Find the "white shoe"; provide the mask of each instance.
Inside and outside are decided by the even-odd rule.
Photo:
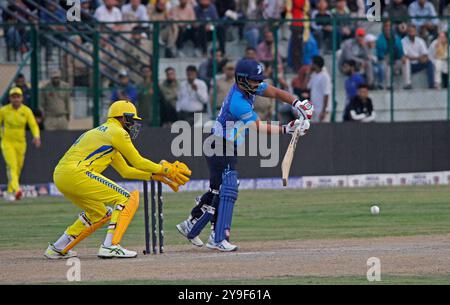
[[[176,227],[180,234],[187,238],[187,236],[189,233],[192,227],[192,225],[190,221],[188,220],[186,220],[176,225]],[[192,239],[188,239],[193,245],[198,247],[202,247],[204,244],[201,239],[197,236]]]
[[[5,200],[11,202],[16,200],[15,193],[5,192],[4,192],[3,196]]]
[[[54,244],[49,244],[49,245],[44,254],[45,257],[49,259],[66,259],[77,256],[77,254],[75,251],[69,250],[66,254],[62,254],[60,250],[56,249],[53,245]]]
[[[200,236],[197,236],[192,239],[188,239],[191,243],[193,245],[197,247],[203,247],[204,243],[203,242],[199,237]]]
[[[237,246],[230,243],[229,243],[226,239],[218,243],[215,243],[214,240],[209,239],[207,244],[206,245],[207,248],[221,251],[222,252],[230,252],[235,251],[239,248]]]
[[[190,221],[189,220],[185,220],[180,223],[176,225],[176,227],[180,234],[182,234],[185,238],[189,234],[190,230],[192,227],[192,225],[190,225]]]
[[[102,244],[98,252],[97,256],[101,258],[133,258],[137,257],[137,252],[129,250],[126,249],[119,245],[113,245],[109,247],[107,247]]]

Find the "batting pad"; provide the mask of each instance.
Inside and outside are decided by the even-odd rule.
[[[218,212],[217,221],[215,225],[215,242],[218,243],[226,239],[231,227],[232,218],[234,205],[237,199],[238,195],[238,186],[237,171],[233,170],[228,170],[223,173],[222,178],[222,184],[220,190],[220,199]]]
[[[113,235],[112,244],[115,245],[119,244],[122,238],[133,218],[139,206],[139,191],[136,190],[131,192],[130,197],[127,202],[124,208],[120,213],[115,230]]]
[[[69,250],[73,249],[76,245],[94,232],[108,222],[111,218],[112,213],[112,209],[108,209],[107,214],[99,221],[95,223],[91,224],[89,219],[88,219],[84,213],[80,213],[80,219],[84,224],[86,227],[83,231],[68,244],[61,252],[62,254],[66,254]]]

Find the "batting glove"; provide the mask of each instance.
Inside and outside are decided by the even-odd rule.
[[[310,127],[310,123],[309,120],[297,119],[296,119],[285,125],[283,125],[283,133],[293,134],[295,131],[295,130],[299,128],[300,130],[300,136],[302,136],[306,134]]]
[[[292,103],[292,105],[297,114],[297,117],[305,119],[311,119],[314,111],[314,107],[310,101],[306,99],[302,101],[301,101],[297,99]]]

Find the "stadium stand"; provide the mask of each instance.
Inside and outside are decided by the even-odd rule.
[[[205,39],[194,34],[201,29],[191,22],[183,22],[182,14],[175,16],[170,11],[183,12],[189,8],[200,14],[204,11],[221,20],[221,30],[225,28],[224,37],[208,23],[204,23],[209,51],[214,45],[225,49],[225,57],[233,63],[243,56],[248,45],[263,39],[263,29],[273,30],[276,37],[276,49],[282,60],[277,60],[278,72],[283,71],[285,83],[289,85],[298,72],[293,70],[293,56],[303,56],[306,39],[311,35],[320,42],[324,39],[322,29],[327,29],[326,43],[320,43],[319,54],[325,58],[325,66],[332,77],[334,87],[333,96],[336,103],[334,121],[341,121],[345,102],[344,84],[346,77],[338,68],[341,45],[353,37],[358,28],[365,29],[358,32],[378,38],[382,32],[383,23],[364,20],[369,7],[361,7],[361,1],[272,0],[235,0],[226,5],[219,1],[205,0],[135,0],[131,1],[105,0],[81,0],[81,22],[67,22],[66,17],[67,10],[66,1],[38,0],[2,0],[0,4],[2,12],[2,36],[0,54],[2,61],[15,67],[23,66],[20,72],[30,75],[36,70],[39,86],[48,78],[51,69],[61,69],[63,80],[70,84],[73,107],[73,120],[80,120],[72,125],[82,129],[89,118],[96,115],[95,94],[99,96],[98,115],[102,119],[110,102],[112,88],[119,86],[119,72],[125,68],[135,86],[145,81],[141,72],[142,66],[152,66],[154,80],[162,81],[165,69],[170,66],[176,69],[179,79],[183,81],[185,68],[190,64],[199,67],[204,58],[199,39]],[[371,95],[378,114],[377,121],[406,120],[437,120],[446,118],[448,71],[448,41],[443,40],[439,45],[439,62],[442,80],[436,83],[436,89],[428,89],[425,73],[412,74],[412,91],[403,90],[402,78],[395,69],[392,90],[390,84],[383,86],[371,86]],[[447,1],[407,0],[395,0],[388,4],[382,1],[382,17],[393,17],[393,31],[401,38],[406,34],[401,30],[403,22],[417,24],[419,34],[430,48],[432,42],[434,51],[439,31],[445,33],[448,19]],[[300,9],[303,18],[317,17],[310,30],[308,22],[301,25],[302,39],[293,38],[289,22],[274,22],[293,18]],[[38,37],[39,68],[33,69],[33,62],[21,63],[28,51],[32,50],[33,36],[33,26]],[[183,47],[173,50],[173,46],[168,47],[167,35],[177,35],[181,39],[181,33],[193,35],[183,43]],[[0,93],[4,93],[7,85],[16,71],[9,71],[4,63],[0,69],[3,84]],[[329,40],[329,26],[336,24],[335,53]],[[398,7],[406,7],[410,15],[401,19],[393,14]],[[151,22],[159,21],[161,13],[167,13],[167,20],[178,20],[175,24]],[[300,55],[292,51],[292,43],[299,43]],[[437,61],[434,54],[425,54],[431,58],[436,69]],[[93,83],[98,63],[99,83]],[[101,21],[123,20],[115,25]],[[282,80],[281,75],[272,75],[278,82]],[[350,36],[338,29],[350,29]],[[159,103],[158,99],[152,97],[151,103]],[[256,15],[261,20],[248,20]],[[381,60],[375,58],[373,62],[381,64]],[[421,99],[428,100],[425,108]],[[118,19],[109,19],[114,13]],[[255,33],[255,29],[260,32],[259,39]],[[363,49],[373,53],[364,44]]]

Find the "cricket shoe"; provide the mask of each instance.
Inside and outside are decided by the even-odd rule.
[[[15,198],[15,194],[13,193],[8,192],[4,192],[3,197],[5,200],[11,202],[16,200]]]
[[[191,222],[188,220],[186,220],[176,225],[176,227],[180,234],[187,238],[188,235],[193,226]],[[201,247],[204,245],[203,241],[197,236],[191,239],[188,238],[188,239],[194,246]]]
[[[55,248],[53,244],[49,244],[49,245],[44,254],[45,257],[49,259],[55,259],[53,260],[60,259],[66,259],[77,256],[77,252],[70,250],[65,254],[64,254],[59,250]]]
[[[211,238],[208,241],[208,243],[206,245],[207,248],[215,250],[218,250],[222,252],[229,252],[236,251],[238,248],[238,246],[232,244],[225,239],[222,241],[218,243],[216,243],[213,239],[212,241]]]
[[[208,243],[212,243],[211,244],[215,243],[215,232],[213,227],[210,234],[210,235],[208,239]],[[229,242],[229,240],[230,242],[229,237],[224,238]]]
[[[137,252],[129,250],[126,249],[119,245],[114,245],[107,247],[102,244],[98,252],[97,256],[101,258],[133,258],[137,257]]]

